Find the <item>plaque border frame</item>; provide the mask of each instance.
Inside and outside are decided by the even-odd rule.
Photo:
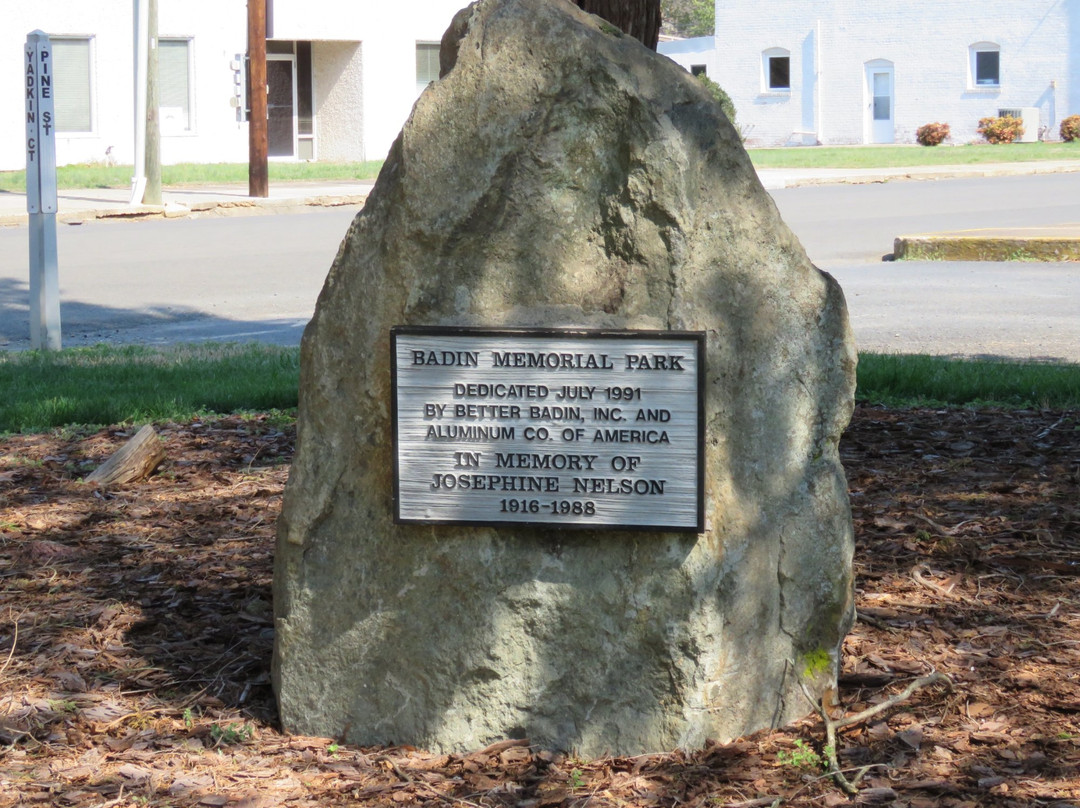
[[[390,328],[390,353],[393,478],[392,507],[394,525],[430,525],[520,528],[550,530],[630,531],[660,533],[705,533],[705,416],[707,335],[705,331],[685,331],[577,328],[573,327],[491,327],[420,325],[397,325]],[[397,335],[416,336],[456,336],[497,337],[501,336],[620,339],[629,341],[637,339],[692,341],[696,344],[697,388],[697,419],[696,522],[694,526],[667,526],[632,524],[598,524],[586,522],[509,521],[460,519],[426,519],[402,518],[400,514],[400,478],[399,459]]]

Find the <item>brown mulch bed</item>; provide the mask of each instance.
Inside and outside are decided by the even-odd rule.
[[[407,747],[363,749],[278,732],[269,680],[273,530],[293,448],[293,429],[265,419],[228,419],[159,426],[169,459],[148,481],[101,492],[78,481],[122,445],[129,433],[115,428],[89,436],[14,436],[0,442],[0,806],[314,806],[415,804],[539,808],[691,806],[842,805],[850,798],[821,775],[822,719],[812,715],[783,731],[767,731],[698,752],[587,761],[543,752],[513,740],[467,756],[435,755]],[[838,708],[852,713],[882,700],[931,670],[949,675],[954,690],[928,686],[877,718],[840,731],[837,753],[844,768],[868,768],[855,803],[923,806],[1080,806],[1080,413],[905,410],[860,407],[842,445],[856,526],[859,621],[846,642]]]

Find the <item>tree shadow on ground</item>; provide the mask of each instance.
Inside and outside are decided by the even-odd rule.
[[[293,445],[291,427],[265,419],[230,419],[161,426],[169,458],[158,474],[144,482],[98,492],[77,481],[123,443],[130,431],[118,428],[87,435],[10,436],[0,446],[0,658],[9,659],[0,688],[0,738],[10,747],[0,776],[19,781],[19,793],[71,794],[65,805],[90,805],[125,794],[147,798],[147,806],[194,805],[207,793],[243,799],[251,787],[305,805],[472,803],[487,806],[721,806],[782,795],[796,805],[838,796],[805,750],[820,755],[821,724],[815,718],[698,752],[587,760],[510,743],[455,757],[402,747],[360,749],[277,733],[269,682],[272,532]],[[1074,569],[1080,559],[1078,451],[1080,415],[860,408],[841,446],[853,487],[860,611],[867,612],[847,640],[839,700],[852,712],[933,668],[951,676],[955,692],[922,691],[894,712],[841,733],[839,755],[847,766],[872,765],[869,784],[927,804],[1073,804],[1080,791],[1075,716],[1080,697],[1073,672],[1077,664]],[[945,456],[927,471],[931,449],[965,441],[997,451],[997,461]]]
[[[169,344],[183,342],[218,341],[264,342],[282,345],[298,345],[308,318],[271,318],[244,320],[216,316],[195,308],[179,306],[157,306],[129,309],[62,299],[60,306],[61,331],[64,348],[102,343],[121,344]],[[0,348],[21,349],[30,347],[29,283],[0,278]]]
[[[206,697],[220,704],[255,705],[261,719],[273,719],[267,673],[272,637],[269,614],[271,534],[292,448],[292,435],[268,420],[231,418],[221,422],[160,426],[168,460],[151,482],[98,491],[79,480],[114,452],[133,431],[113,428],[66,447],[60,437],[44,438],[53,452],[35,456],[19,453],[17,445],[33,438],[13,436],[3,475],[9,486],[4,498],[5,528],[19,531],[20,541],[9,545],[11,565],[27,603],[52,592],[22,623],[14,660],[44,656],[61,683],[77,672],[82,691],[108,690],[111,682],[125,690],[152,687],[182,701]],[[42,485],[50,490],[47,506],[41,503]],[[23,483],[40,475],[40,485]]]

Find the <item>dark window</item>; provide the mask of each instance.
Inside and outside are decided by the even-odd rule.
[[[695,65],[691,65],[690,73],[694,76],[699,76],[707,74],[707,70],[706,65],[700,64]]]
[[[313,134],[312,54],[311,41],[297,41],[296,46],[296,55],[298,122],[298,134],[302,136]]]
[[[992,86],[1000,84],[1000,53],[996,51],[977,51],[975,55],[975,84],[981,86]]]
[[[768,62],[769,71],[768,80],[768,86],[770,90],[790,90],[790,57],[786,56],[770,56]]]

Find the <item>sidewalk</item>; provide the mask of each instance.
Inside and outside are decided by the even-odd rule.
[[[361,206],[375,181],[328,181],[324,182],[271,182],[267,199],[249,197],[246,184],[165,187],[162,206],[131,205],[129,189],[81,189],[61,191],[58,195],[58,222],[75,223],[98,219],[112,220],[272,214],[312,207]],[[896,239],[894,253],[897,259],[934,260],[1011,260],[1080,261],[1080,222],[1048,228],[901,235]],[[761,169],[757,172],[766,190],[821,184],[860,184],[905,181],[1080,172],[1080,161],[1043,161],[1039,162],[870,169]],[[25,225],[27,221],[25,194],[0,192],[0,227]]]
[[[842,183],[851,184],[864,184],[906,180],[928,180],[1029,175],[1052,173],[1080,173],[1080,160],[1063,161],[1041,161],[991,164],[920,166],[892,168],[840,169],[759,169],[758,174],[764,186],[770,190],[798,186]]]
[[[130,205],[130,189],[71,189],[59,191],[57,220],[63,224],[99,219],[175,218],[189,216],[247,215],[284,212],[290,209],[314,206],[323,207],[362,205],[374,184],[374,180],[353,181],[299,182],[270,183],[268,198],[249,198],[247,184],[171,186],[163,189],[163,206]],[[0,193],[0,227],[25,225],[27,221],[25,193]]]

